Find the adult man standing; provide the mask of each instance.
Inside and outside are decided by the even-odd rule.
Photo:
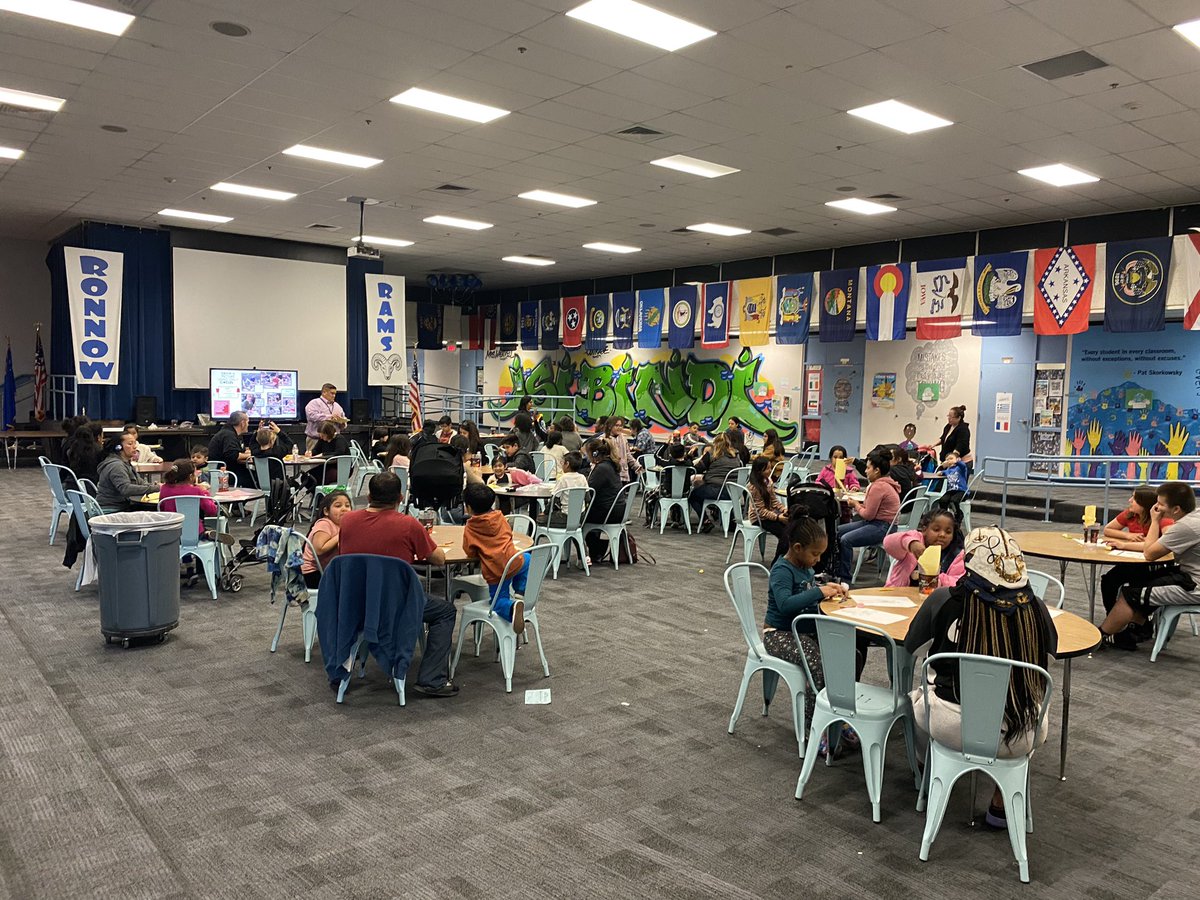
[[[399,478],[391,472],[383,472],[372,477],[368,485],[369,505],[367,509],[348,512],[343,516],[339,533],[339,554],[368,553],[396,557],[412,565],[427,561],[439,566],[445,565],[445,555],[422,525],[413,517],[397,510],[402,494]],[[419,692],[432,697],[447,697],[456,695],[459,689],[448,678],[448,662],[457,610],[452,603],[426,595],[424,617],[428,632],[415,688]]]
[[[219,462],[224,464],[227,470],[235,474],[238,481],[238,485],[248,487],[254,484],[246,465],[251,458],[251,451],[245,447],[243,437],[248,429],[248,417],[245,412],[237,411],[231,414],[226,424],[211,439],[208,449],[210,462]]]
[[[326,383],[322,385],[320,396],[306,404],[305,413],[307,423],[305,432],[306,440],[306,450],[310,453],[317,442],[321,424],[326,421],[331,421],[340,428],[349,423],[342,407],[336,402],[337,388],[333,383]]]

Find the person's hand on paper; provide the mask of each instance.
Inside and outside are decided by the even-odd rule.
[[[821,586],[821,591],[824,599],[830,599],[841,600],[848,597],[848,591],[839,583],[829,583]]]

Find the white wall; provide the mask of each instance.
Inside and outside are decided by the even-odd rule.
[[[32,376],[36,322],[42,323],[42,338],[47,367],[50,363],[50,324],[51,308],[49,271],[44,261],[49,247],[41,242],[0,237],[0,337],[11,338],[14,371],[19,381],[17,422],[27,421],[31,406],[32,388],[21,381],[22,376]]]

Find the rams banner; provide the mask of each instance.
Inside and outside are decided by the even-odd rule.
[[[405,309],[405,280],[404,276],[366,274],[366,327],[369,363],[367,377],[367,386],[402,386],[407,384],[407,373],[404,357],[406,342]]]

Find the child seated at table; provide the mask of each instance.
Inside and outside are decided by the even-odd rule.
[[[439,443],[450,443],[452,439],[457,433],[450,416],[444,415],[438,421],[439,430],[437,436]]]
[[[201,498],[200,505],[201,520],[199,524],[199,535],[203,538],[213,538],[213,532],[205,529],[205,519],[218,519],[219,509],[208,489],[197,482],[197,472],[191,461],[186,459],[177,459],[163,475],[163,482],[159,490],[160,501],[164,501],[161,507],[163,511],[176,512],[176,504],[172,498],[180,496],[197,496]]]
[[[559,495],[571,488],[581,488],[585,489],[589,486],[587,478],[578,471],[583,465],[582,453],[570,452],[563,456],[559,475],[554,484],[554,502],[551,506],[547,523],[548,527],[564,527],[566,523],[568,498]]]
[[[830,462],[823,467],[817,478],[817,482],[835,490],[845,490],[856,491],[860,489],[860,482],[854,468],[846,462],[842,465],[843,473],[842,478],[838,479],[837,470],[837,460],[847,460],[847,452],[845,446],[835,445],[830,450]]]
[[[137,463],[160,463],[164,460],[153,451],[149,445],[145,444],[140,441],[140,434],[138,426],[134,424],[124,426],[123,433],[133,434],[137,442],[136,447],[137,455],[133,461]]]
[[[547,474],[555,477],[562,471],[564,459],[568,451],[564,445],[561,432],[551,431],[546,434],[543,450],[554,459],[555,467]]]
[[[495,593],[494,612],[512,623],[514,633],[521,634],[524,630],[524,602],[522,596],[512,597],[513,592],[524,594],[531,557],[529,552],[524,553],[514,572],[510,569],[508,578],[501,583],[505,569],[511,557],[517,554],[511,527],[502,512],[495,508],[496,494],[489,486],[471,480],[464,489],[464,502],[468,516],[463,533],[463,550],[470,558],[479,560],[484,580]]]
[[[372,431],[372,442],[370,448],[370,461],[381,460],[389,439],[389,434],[387,426],[376,426]]]
[[[1144,552],[1146,536],[1151,522],[1150,512],[1157,501],[1156,491],[1147,485],[1135,488],[1129,499],[1127,508],[1119,513],[1105,527],[1103,533],[1106,542],[1115,549],[1129,551]],[[1136,585],[1149,574],[1147,565],[1140,563],[1119,563],[1109,568],[1101,577],[1100,584],[1102,600],[1106,613],[1111,612],[1115,605],[1118,593],[1122,585],[1129,584]],[[1160,520],[1160,534],[1173,524],[1173,520],[1167,516]],[[1147,626],[1139,626],[1133,633],[1141,632],[1141,638],[1148,638],[1152,635],[1147,632]]]
[[[398,467],[408,468],[412,451],[411,440],[408,435],[398,434],[390,438],[383,452],[383,462],[386,468]]]
[[[348,492],[336,489],[322,498],[319,516],[313,523],[308,534],[310,544],[305,545],[301,570],[306,586],[310,588],[318,588],[323,571],[338,553],[340,533],[340,525],[344,515],[353,508]],[[319,559],[320,569],[316,566]]]
[[[917,562],[928,547],[937,546],[941,548],[939,572],[937,586],[947,587],[955,585],[965,572],[963,561],[963,540],[957,519],[951,510],[942,508],[928,510],[920,520],[918,528],[890,534],[884,538],[883,548],[895,561],[886,580],[886,586],[916,586],[919,582],[920,571]]]
[[[950,451],[936,471],[941,471],[945,476],[945,493],[948,494],[953,491],[959,491],[966,492],[968,485],[968,477],[967,466],[956,451]]]
[[[840,525],[838,531],[840,550],[838,576],[841,580],[849,581],[851,577],[851,562],[854,549],[879,546],[882,542],[897,514],[900,506],[899,486],[890,476],[890,455],[881,450],[873,450],[866,458],[866,472],[869,483],[863,502],[850,497],[846,502],[854,514],[851,522]]]
[[[190,460],[197,472],[202,472],[207,468],[209,460],[208,447],[203,444],[196,444],[191,447],[190,452]]]

